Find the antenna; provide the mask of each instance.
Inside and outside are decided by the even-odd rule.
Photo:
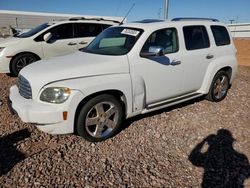
[[[165,0],[164,14],[164,18],[165,20],[168,19],[169,3],[169,0]]]
[[[133,8],[134,8],[135,4],[136,3],[134,3],[129,10],[121,22],[120,25],[122,25],[125,20]]]

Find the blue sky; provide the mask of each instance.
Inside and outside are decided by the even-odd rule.
[[[44,12],[63,13],[94,15],[113,16],[124,16],[134,2],[135,6],[128,18],[129,21],[139,20],[149,18],[163,18],[164,10],[164,0],[71,0],[73,1],[65,0],[0,0],[0,10],[9,10],[32,11]],[[219,19],[224,22],[228,23],[230,19],[236,20],[239,22],[250,22],[250,0],[170,0],[169,11],[169,18],[180,17],[210,17]]]

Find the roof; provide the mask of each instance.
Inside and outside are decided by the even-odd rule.
[[[101,24],[116,25],[117,25],[120,23],[115,21],[109,20],[98,20],[94,19],[78,20],[69,20],[65,19],[67,20],[57,20],[49,21],[48,24],[52,25],[57,24],[72,23],[86,23]]]
[[[171,26],[184,25],[204,25],[209,24],[224,25],[226,25],[222,23],[215,19],[199,18],[177,18],[179,19],[165,20],[160,20],[150,19],[139,21],[128,23],[123,24],[123,26],[128,27],[141,28],[145,30],[145,29],[149,29],[162,28],[166,27],[166,23],[167,24]]]

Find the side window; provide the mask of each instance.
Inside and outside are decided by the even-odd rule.
[[[165,55],[166,54],[168,54],[177,52],[179,48],[178,41],[177,30],[174,28],[168,28],[166,29],[162,29],[155,32],[151,34],[149,38],[147,40],[142,49],[142,52],[147,52],[149,51],[149,47],[154,46],[159,46],[164,48]]]
[[[34,41],[39,42],[40,42],[44,41],[43,37],[45,33],[41,34],[37,37],[34,39]],[[47,33],[47,32],[46,31],[46,33]]]
[[[210,44],[208,34],[206,29],[205,26],[187,26],[183,27],[184,36],[186,49],[189,50],[194,50],[208,48],[210,47]]]
[[[71,23],[67,24],[62,24],[54,27],[49,30],[48,32],[51,32],[52,36],[51,40],[57,40],[66,39],[73,38],[73,24]]]
[[[104,30],[111,26],[113,25],[111,25],[103,24],[102,26],[102,30]]]
[[[216,45],[218,46],[229,45],[230,43],[230,39],[227,29],[223,26],[211,26],[211,28],[215,41]]]
[[[101,24],[97,24],[83,23],[78,23],[76,24],[77,26],[77,36],[75,37],[95,37],[100,33],[102,32],[102,26]]]

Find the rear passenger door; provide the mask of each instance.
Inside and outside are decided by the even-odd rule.
[[[106,25],[90,23],[76,23],[75,25],[76,29],[75,27],[76,33],[75,31],[75,36],[77,40],[78,49],[84,48],[85,47],[99,34],[106,28],[110,26],[111,25]]]
[[[181,86],[185,92],[186,93],[190,93],[195,92],[200,89],[203,82],[203,80],[205,76],[206,70],[209,64],[214,58],[215,57],[214,50],[212,50],[209,38],[208,32],[206,27],[202,25],[194,25],[190,26],[184,26],[183,29],[184,42],[183,59],[183,79],[182,86]]]

